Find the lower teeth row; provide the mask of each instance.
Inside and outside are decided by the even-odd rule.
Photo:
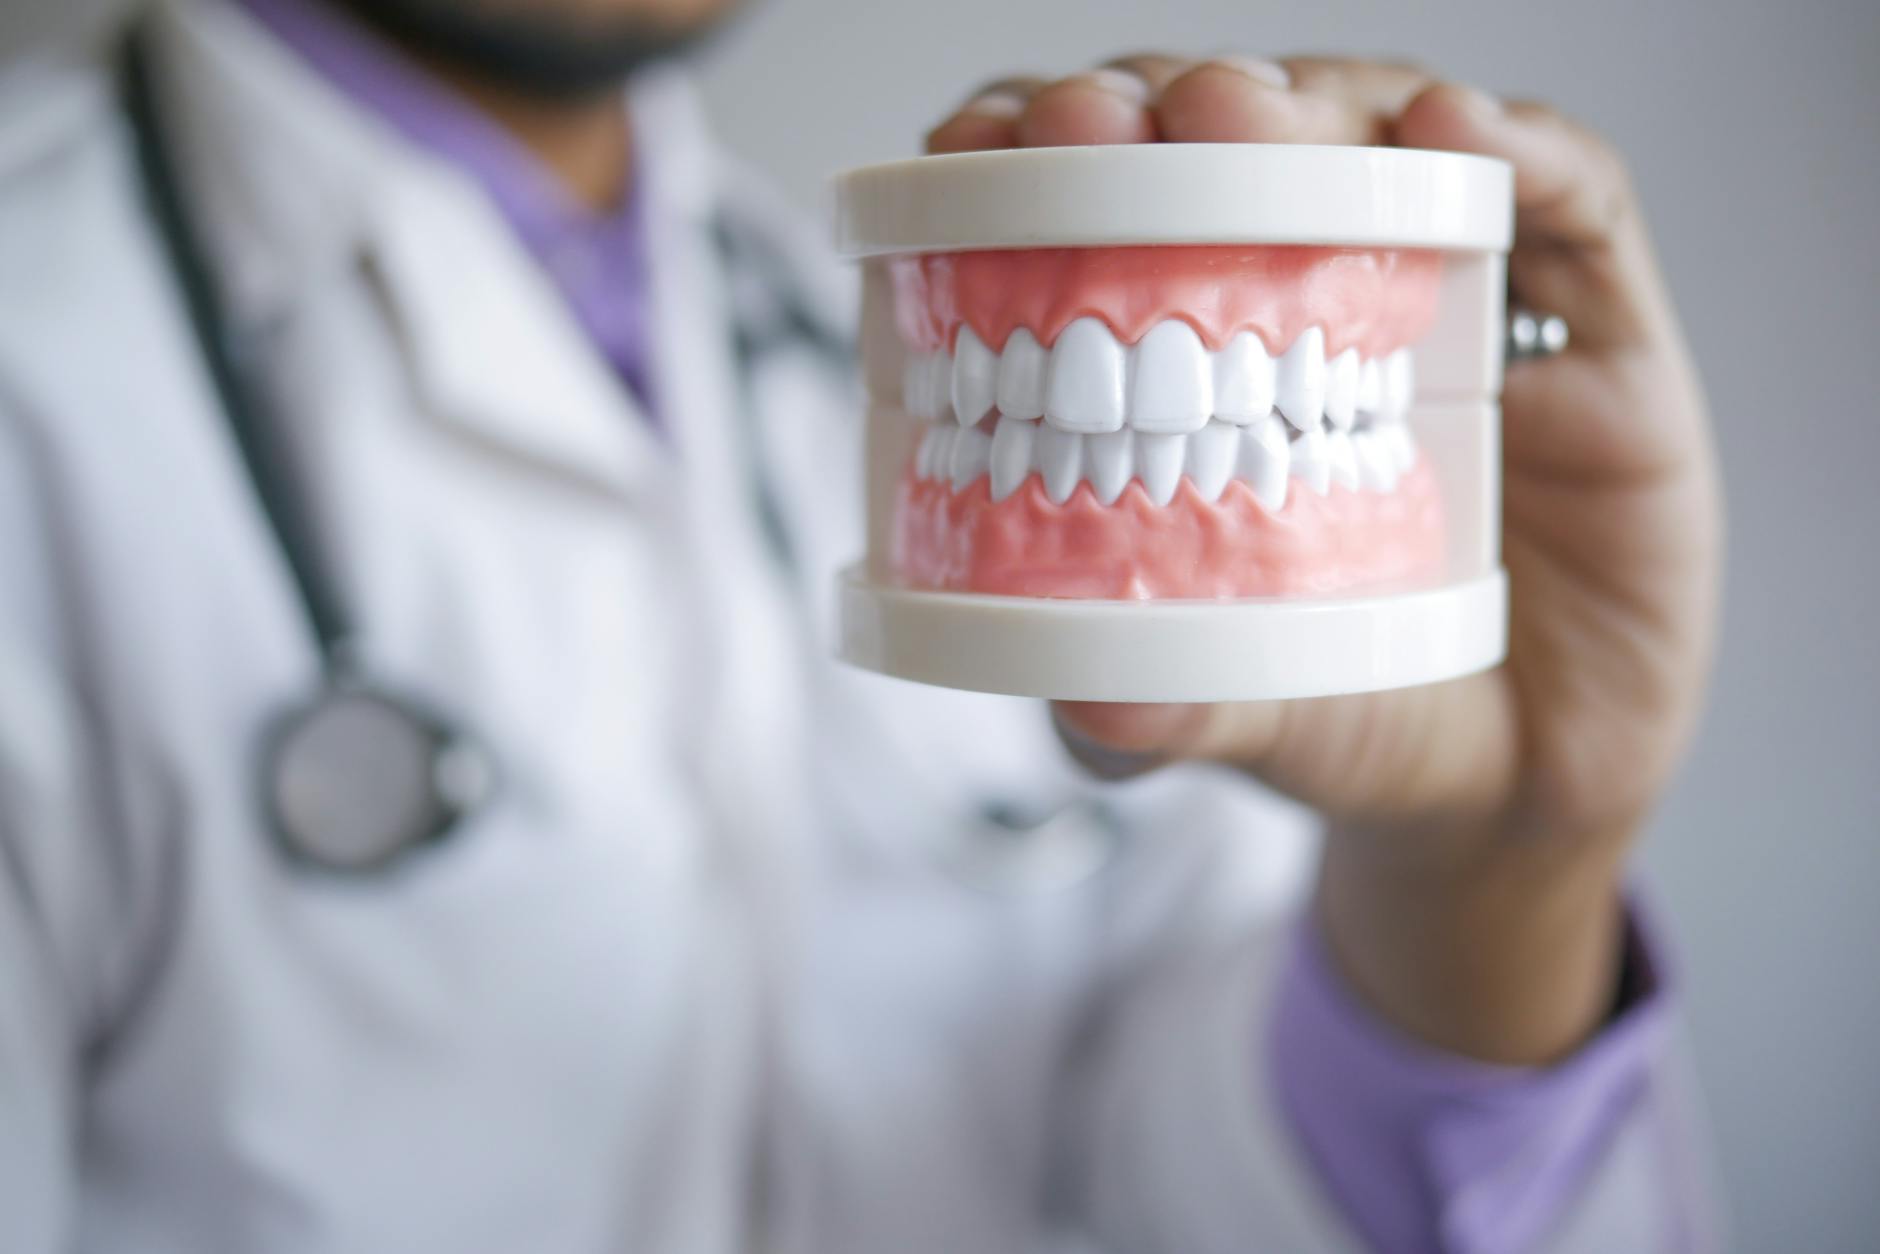
[[[1293,478],[1323,496],[1335,483],[1350,490],[1393,491],[1418,454],[1408,426],[1399,420],[1349,432],[1325,426],[1300,434],[1275,415],[1247,427],[1212,420],[1191,434],[1155,434],[1124,429],[1093,435],[1065,432],[1039,422],[1002,416],[991,434],[981,427],[924,426],[914,472],[921,479],[948,481],[956,491],[987,475],[993,501],[1004,500],[1035,472],[1041,476],[1046,495],[1054,504],[1066,502],[1079,482],[1088,482],[1099,502],[1112,505],[1132,479],[1140,482],[1154,505],[1168,505],[1184,477],[1205,501],[1216,501],[1230,480],[1242,480],[1269,512],[1283,508]]]

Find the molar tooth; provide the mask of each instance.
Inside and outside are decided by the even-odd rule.
[[[1388,492],[1394,489],[1398,476],[1392,454],[1381,438],[1373,433],[1355,433],[1350,437],[1354,448],[1361,486],[1376,492]]]
[[[1049,423],[1063,430],[1084,433],[1115,431],[1123,426],[1125,398],[1125,351],[1101,320],[1088,316],[1075,319],[1060,332],[1051,352],[1045,410]]]
[[[1113,504],[1129,481],[1133,472],[1132,433],[1127,429],[1085,436],[1084,449],[1086,475],[1099,501],[1106,505]]]
[[[1379,413],[1389,420],[1401,420],[1408,412],[1414,397],[1414,361],[1409,348],[1399,348],[1386,358],[1383,367],[1383,395]]]
[[[951,355],[944,349],[930,356],[928,388],[929,402],[932,415],[937,421],[946,421],[952,414],[953,409],[950,391],[950,382],[953,364]]]
[[[1321,497],[1329,491],[1331,482],[1331,466],[1327,438],[1323,429],[1319,428],[1300,435],[1291,445],[1291,471]]]
[[[1227,422],[1242,425],[1258,422],[1271,412],[1275,399],[1276,364],[1258,337],[1252,331],[1240,331],[1214,358],[1214,408],[1216,416]]]
[[[994,501],[1004,500],[1021,485],[1031,472],[1034,441],[1038,426],[1037,422],[1002,416],[997,423],[990,448],[989,463],[991,494]]]
[[[1357,490],[1360,485],[1360,478],[1355,449],[1350,433],[1334,430],[1327,434],[1327,455],[1333,480],[1349,490]]]
[[[1276,375],[1276,399],[1279,410],[1297,430],[1311,430],[1323,417],[1326,386],[1323,330],[1313,326],[1299,336],[1278,363]]]
[[[926,456],[926,467],[923,473],[924,477],[937,480],[950,477],[953,440],[957,433],[956,428],[937,426],[928,431],[923,441],[922,451]]]
[[[914,462],[916,479],[926,479],[931,477],[933,454],[933,431],[923,430],[918,441]]]
[[[996,388],[996,404],[1002,414],[1018,419],[1035,419],[1041,417],[1044,409],[1045,379],[1048,356],[1029,329],[1017,326],[1009,334],[1000,357]]]
[[[1207,501],[1216,501],[1235,470],[1240,441],[1240,429],[1226,423],[1211,421],[1189,436],[1186,454],[1187,473],[1197,492]]]
[[[992,437],[975,427],[966,427],[958,430],[953,441],[950,460],[950,471],[953,488],[958,491],[989,471]]]
[[[1155,324],[1137,344],[1128,411],[1129,424],[1138,431],[1161,433],[1188,433],[1198,431],[1206,424],[1214,408],[1212,358],[1194,329],[1184,320],[1172,319]]]
[[[1187,436],[1179,434],[1136,432],[1136,472],[1152,502],[1159,506],[1165,506],[1171,501],[1178,485],[1186,458]]]
[[[1083,436],[1041,424],[1036,429],[1033,451],[1048,497],[1053,503],[1062,504],[1067,500],[1078,482],[1081,472]]]
[[[1376,414],[1382,408],[1383,386],[1383,371],[1380,359],[1372,358],[1362,362],[1360,367],[1356,403],[1356,409],[1361,413]]]
[[[1373,439],[1379,440],[1388,454],[1399,477],[1414,466],[1417,456],[1415,441],[1408,424],[1399,422],[1382,425],[1372,430]]]
[[[1354,347],[1349,347],[1328,362],[1324,412],[1326,418],[1336,427],[1347,430],[1351,428],[1355,420],[1359,387],[1359,365],[1357,351]]]
[[[950,395],[955,416],[961,426],[971,426],[980,421],[993,408],[997,385],[999,358],[979,338],[970,325],[963,323],[958,329],[951,366]]]
[[[1286,425],[1276,415],[1239,432],[1237,476],[1249,484],[1260,503],[1268,512],[1277,513],[1285,504],[1292,459],[1292,451]]]

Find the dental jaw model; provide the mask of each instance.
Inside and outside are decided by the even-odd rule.
[[[864,262],[864,369],[869,388],[869,553],[842,581],[843,655],[865,667],[948,686],[1068,699],[1207,700],[1325,695],[1433,681],[1494,665],[1505,647],[1505,588],[1498,564],[1497,410],[1510,187],[1505,165],[1459,154],[1263,145],[1145,145],[950,155],[855,171],[838,183],[840,244]]]

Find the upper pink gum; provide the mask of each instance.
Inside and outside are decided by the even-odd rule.
[[[1135,343],[1155,323],[1175,317],[1188,321],[1211,349],[1218,350],[1242,329],[1256,332],[1270,353],[1279,354],[1312,325],[1324,329],[1328,357],[1355,345],[1365,359],[1380,356],[1419,339],[1435,318],[1443,257],[1437,251],[1268,245],[1165,245],[975,251],[892,258],[897,326],[905,343],[924,352],[951,348],[956,328],[964,321],[992,349],[1000,351],[1013,328],[1023,326],[1048,347],[1067,324],[1082,316],[1098,316],[1125,343]]]

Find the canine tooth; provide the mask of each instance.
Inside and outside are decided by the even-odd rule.
[[[988,473],[989,468],[992,437],[974,426],[958,429],[953,442],[950,460],[950,470],[952,485],[956,491],[964,488],[979,477]]]
[[[957,333],[949,383],[953,411],[961,426],[971,426],[982,420],[993,407],[996,393],[999,359],[979,338],[970,325],[962,324]]]
[[[1062,430],[1086,433],[1115,431],[1123,426],[1125,401],[1125,351],[1100,319],[1086,316],[1074,320],[1060,332],[1051,352],[1045,410],[1048,421]]]
[[[1276,403],[1283,416],[1298,430],[1305,431],[1318,424],[1323,415],[1326,389],[1326,373],[1324,357],[1324,338],[1322,329],[1314,326],[1302,333],[1279,361],[1276,374]]]
[[[1353,434],[1350,438],[1355,451],[1360,483],[1363,487],[1376,492],[1388,492],[1395,488],[1398,475],[1392,454],[1381,438],[1371,432]]]
[[[1252,331],[1241,331],[1214,358],[1214,409],[1217,417],[1240,426],[1257,422],[1271,413],[1275,399],[1276,364],[1258,337]]]
[[[1033,453],[1042,477],[1047,496],[1054,503],[1061,504],[1066,501],[1078,482],[1081,472],[1083,437],[1077,433],[1062,431],[1042,423],[1036,430]]]
[[[991,496],[994,501],[1004,500],[1021,485],[1031,472],[1034,441],[1038,426],[1037,422],[1002,416],[997,422],[989,453],[989,465]]]
[[[1167,505],[1171,501],[1179,482],[1186,458],[1187,437],[1180,434],[1137,432],[1136,437],[1136,464],[1137,474],[1153,503],[1159,506]]]
[[[1186,453],[1187,474],[1202,498],[1211,502],[1218,499],[1227,482],[1234,474],[1240,441],[1240,429],[1227,423],[1211,421],[1189,436]]]
[[[1334,430],[1327,434],[1327,454],[1333,480],[1349,490],[1355,490],[1361,485],[1355,447],[1349,433]]]
[[[1023,419],[1035,419],[1042,416],[1044,408],[1045,378],[1048,356],[1029,329],[1019,327],[1012,330],[1000,355],[995,396],[998,409],[1006,416]]]
[[[1349,430],[1355,420],[1359,382],[1359,363],[1356,349],[1349,347],[1328,362],[1325,401],[1325,417],[1337,428]]]
[[[1376,414],[1381,409],[1383,390],[1382,365],[1378,358],[1364,360],[1360,367],[1356,403],[1356,409],[1361,413]]]
[[[1212,361],[1198,334],[1187,322],[1172,318],[1152,326],[1137,345],[1128,412],[1129,424],[1138,431],[1161,433],[1191,433],[1205,426],[1214,408]]]
[[[1113,504],[1129,481],[1133,472],[1132,435],[1128,428],[1115,431],[1087,436],[1084,440],[1085,473],[1099,501],[1106,505]]]
[[[957,433],[954,428],[940,426],[929,429],[923,442],[923,452],[927,454],[927,464],[923,477],[936,480],[948,478],[950,474],[953,440]]]
[[[1327,438],[1322,427],[1300,435],[1291,445],[1291,471],[1322,497],[1328,492],[1331,484],[1331,465]]]
[[[1237,476],[1248,483],[1262,506],[1270,512],[1278,512],[1285,504],[1292,454],[1288,430],[1276,416],[1240,431]]]
[[[1414,362],[1410,349],[1400,348],[1386,357],[1383,368],[1383,391],[1380,413],[1390,420],[1401,419],[1406,415],[1412,403],[1414,391]]]

